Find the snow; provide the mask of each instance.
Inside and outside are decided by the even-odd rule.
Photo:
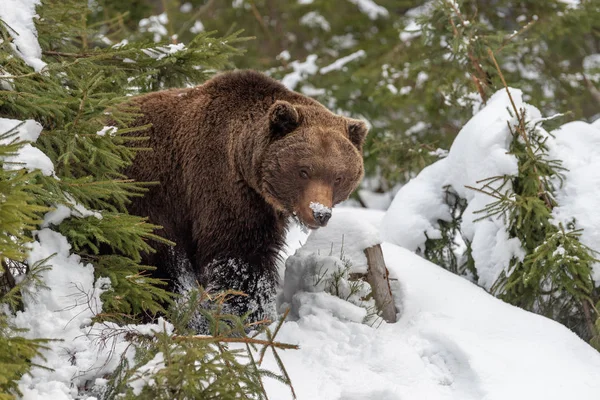
[[[23,294],[24,311],[17,312],[13,322],[17,327],[27,329],[23,336],[30,338],[50,338],[63,340],[48,343],[49,350],[42,351],[45,361],[37,357],[31,361],[53,369],[32,368],[30,375],[24,375],[18,385],[24,395],[23,399],[73,399],[77,394],[76,386],[81,386],[88,380],[102,375],[115,369],[119,361],[119,357],[111,357],[115,354],[123,354],[128,346],[120,334],[103,342],[101,339],[104,326],[97,324],[91,325],[91,318],[101,310],[100,294],[111,286],[108,278],[101,278],[95,281],[92,264],[82,264],[79,256],[70,253],[70,246],[64,236],[49,229],[43,229],[35,233],[36,241],[32,243],[27,265],[33,266],[51,256],[44,264],[52,267],[41,272],[41,278],[48,289],[31,288]]]
[[[379,231],[374,225],[367,221],[359,220],[353,217],[357,211],[354,209],[336,209],[331,219],[328,224],[327,229],[321,228],[311,232],[309,239],[302,248],[302,251],[323,255],[341,256],[346,259],[352,262],[353,267],[351,272],[366,273],[367,269],[367,262],[366,257],[363,253],[364,249],[374,246],[381,243]]]
[[[134,395],[138,396],[146,385],[153,386],[155,383],[153,376],[158,372],[165,367],[164,355],[161,351],[154,356],[154,358],[144,365],[139,368],[135,376],[128,382],[128,386],[132,387]]]
[[[405,42],[413,39],[420,36],[421,34],[421,25],[420,25],[413,20],[410,20],[406,27],[404,29],[400,34],[399,36],[401,41]]]
[[[556,223],[561,223],[566,226],[575,219],[576,229],[583,229],[581,242],[596,250],[600,241],[600,216],[598,212],[600,205],[598,200],[597,189],[600,185],[600,126],[577,121],[565,124],[551,133],[555,136],[555,140],[549,140],[550,152],[550,158],[563,160],[563,167],[568,168],[564,173],[564,185],[558,189],[555,196],[558,204],[553,211],[553,217]],[[593,278],[597,285],[600,285],[600,265],[596,264],[593,269]]]
[[[483,215],[476,213],[494,200],[489,195],[467,188],[467,186],[479,188],[487,178],[501,176],[515,176],[517,172],[517,162],[514,156],[507,154],[512,137],[507,125],[516,123],[507,93],[504,89],[494,94],[485,107],[475,114],[459,133],[446,157],[428,167],[399,190],[390,206],[383,223],[382,233],[385,240],[413,251],[423,251],[426,238],[440,238],[438,220],[451,221],[450,207],[446,205],[444,188],[448,186],[461,198],[469,203],[462,217],[461,228],[464,239],[471,241],[472,254],[479,278],[478,284],[489,290],[501,273],[506,271],[512,257],[522,260],[525,254],[518,239],[508,237],[506,222],[501,216],[475,221]],[[583,229],[581,242],[596,250],[600,241],[600,217],[596,211],[600,208],[595,189],[600,183],[600,125],[578,121],[565,124],[550,134],[537,126],[538,133],[547,138],[546,144],[549,148],[548,159],[562,161],[564,183],[555,182],[554,196],[558,204],[553,211],[554,223],[567,227],[573,222],[576,229]],[[526,120],[533,124],[542,120],[540,111],[523,101],[522,91],[515,89],[510,89],[517,108],[525,110]],[[600,285],[600,263],[593,266],[593,279]],[[508,183],[500,192],[512,197],[512,187]],[[499,184],[491,184],[497,190]]]
[[[310,202],[309,207],[313,212],[314,213],[321,215],[326,214],[331,214],[332,210],[331,208],[317,202]]]
[[[322,15],[315,11],[311,11],[303,16],[300,20],[300,24],[307,26],[312,28],[317,27],[321,28],[324,31],[330,31],[330,25],[328,21]]]
[[[40,170],[44,175],[49,176],[54,175],[54,167],[52,161],[41,151],[30,144],[26,143],[19,148],[15,155],[4,157],[2,161],[4,162],[3,168],[6,170],[13,170],[26,169],[29,171]],[[0,118],[0,137],[8,133],[7,137],[0,138],[0,145],[8,145],[14,142],[35,142],[39,136],[43,128],[39,123],[33,120],[22,121],[13,119]]]
[[[153,33],[153,38],[154,42],[161,42],[162,38],[168,36],[168,32],[165,26],[168,22],[168,17],[167,13],[162,13],[162,14],[150,16],[149,18],[140,19],[139,24],[140,32],[148,32]]]
[[[340,70],[348,63],[355,60],[366,56],[366,52],[361,49],[347,56],[341,58],[332,63],[331,64],[320,69],[320,74],[326,74],[332,71],[336,70]]]
[[[309,75],[314,75],[318,70],[318,66],[316,65],[317,55],[312,54],[307,57],[305,62],[293,61],[290,64],[293,70],[294,71],[286,75],[282,78],[281,83],[289,89],[294,90],[299,83]]]
[[[204,31],[205,29],[205,28],[201,21],[197,20],[196,20],[193,26],[190,28],[190,32],[194,34],[197,34]]]
[[[375,20],[381,17],[387,17],[389,14],[387,9],[377,4],[371,0],[348,0],[353,4],[357,5],[360,11],[368,16],[371,20]]]
[[[101,136],[105,136],[108,132],[109,135],[114,135],[114,134],[118,129],[117,127],[113,126],[104,126],[102,129],[97,132],[97,135]],[[126,62],[126,60],[123,61]]]
[[[300,82],[301,82],[309,76],[314,75],[318,72],[321,74],[326,74],[335,70],[341,70],[346,64],[355,60],[366,56],[366,52],[363,50],[359,50],[345,57],[343,57],[324,67],[320,68],[316,65],[317,55],[313,54],[309,55],[304,62],[297,61],[292,61],[289,65],[293,70],[293,72],[289,73],[282,78],[281,83],[289,89],[294,91]],[[288,60],[289,58],[289,52],[282,52],[279,56],[281,59]]]
[[[180,12],[184,13],[188,13],[192,11],[193,9],[193,4],[189,2],[185,2],[187,3],[183,3],[180,7]]]
[[[35,7],[41,4],[40,0],[2,0],[0,7],[0,18],[9,28],[9,33],[12,29],[16,34],[13,35],[13,42],[11,46],[22,59],[37,72],[41,71],[47,64],[41,60],[42,51],[37,40],[37,32],[35,27],[34,20],[37,16]]]
[[[383,193],[379,193],[368,190],[361,189],[358,192],[359,197],[365,206],[370,209],[383,210],[387,210],[389,207],[393,199],[392,193],[387,192]]]
[[[562,3],[566,4],[568,8],[578,8],[580,4],[580,0],[558,0]]]
[[[175,44],[169,44],[164,46],[160,46],[153,48],[142,49],[142,52],[148,56],[157,60],[161,60],[169,55],[185,50],[185,44],[181,43]]]
[[[381,321],[372,325],[360,323],[361,308],[345,302],[310,284],[310,278],[299,283],[305,286],[296,292],[296,312],[282,327],[277,337],[278,341],[299,344],[300,350],[279,352],[299,399],[402,400],[439,399],[473,400],[536,399],[596,399],[600,384],[600,354],[563,326],[553,321],[509,305],[491,296],[473,284],[434,265],[405,249],[390,243],[382,243],[384,256],[391,275],[396,305],[401,312],[398,323],[390,324]],[[306,247],[288,262],[288,268],[297,268],[300,261],[310,267],[310,258],[328,258],[312,254],[313,234],[320,233],[320,242],[328,241],[340,246],[341,225],[348,223],[364,224],[373,218],[373,210],[347,209],[342,213],[335,213],[328,227],[314,231],[309,238]],[[268,398],[290,399],[289,388],[273,380],[266,380]],[[262,367],[276,369],[275,360],[268,355]],[[383,219],[384,212],[375,212]]]
[[[494,94],[483,109],[479,112],[461,129],[450,150],[447,157],[426,168],[415,178],[400,189],[390,207],[382,228],[384,239],[413,251],[423,250],[427,238],[440,238],[438,220],[451,221],[450,207],[446,205],[444,187],[449,186],[459,197],[467,200],[468,204],[462,218],[461,229],[465,239],[471,241],[473,256],[479,277],[478,284],[489,289],[514,256],[521,260],[525,255],[517,238],[508,238],[505,222],[501,217],[489,218],[476,222],[482,215],[476,213],[492,201],[490,196],[466,187],[480,187],[482,180],[492,177],[517,174],[517,159],[506,152],[512,137],[506,122],[513,124],[517,121],[509,112],[511,105],[507,92],[503,89]],[[540,111],[522,101],[522,92],[516,89],[510,89],[518,109],[525,109],[529,121],[541,117]],[[500,189],[498,183],[490,186],[510,196],[512,188],[509,184]]]
[[[289,255],[277,299],[279,313],[290,307],[291,313],[276,337],[278,341],[297,344],[301,349],[279,352],[299,399],[343,400],[498,399],[596,399],[600,386],[600,354],[559,323],[503,303],[473,284],[434,265],[398,245],[382,241],[381,229],[386,227],[394,213],[356,208],[336,208],[327,227],[312,231],[308,237],[298,228],[292,225],[284,253]],[[50,290],[38,290],[24,295],[25,310],[14,317],[17,326],[28,329],[27,337],[63,338],[64,342],[52,342],[50,351],[45,351],[46,363],[54,372],[36,368],[19,382],[24,399],[73,399],[78,397],[77,388],[90,381],[98,391],[107,384],[104,377],[114,371],[121,354],[132,361],[134,352],[125,338],[127,332],[148,335],[161,331],[173,333],[173,327],[164,320],[152,325],[119,327],[109,324],[92,324],[91,319],[101,308],[100,293],[110,289],[109,281],[103,277],[94,282],[93,266],[83,264],[62,235],[47,228],[37,231],[28,262],[33,263],[55,253],[49,262],[53,268],[41,273]],[[374,318],[366,284],[350,280],[350,274],[366,272],[366,259],[362,250],[381,243],[400,320],[393,325]],[[152,373],[164,366],[160,353],[127,383],[137,392],[152,382]],[[493,113],[484,109],[478,123],[468,129],[487,127],[477,138],[491,146],[501,144],[501,135],[486,136],[496,131]],[[427,182],[450,174],[447,170],[451,154],[428,169],[434,177],[412,180],[422,186],[423,204],[430,200]],[[288,388],[275,380],[265,379],[265,385],[270,399],[291,399]],[[589,125],[590,132],[574,125],[581,140],[572,142],[574,147],[590,139],[598,128]],[[261,367],[277,371],[276,361],[268,354]],[[496,112],[505,105],[499,96],[490,99]],[[116,332],[105,344],[101,339],[109,333]],[[418,236],[417,231],[409,228],[405,235]],[[462,143],[470,151],[479,144]],[[499,154],[491,154],[492,159],[501,158]],[[480,155],[484,164],[490,160]],[[67,215],[63,209],[57,217]],[[495,164],[506,167],[509,162]]]
[[[396,94],[398,93],[398,89],[392,84],[387,84],[386,86],[388,89],[392,94]]]
[[[30,375],[24,375],[19,383],[19,389],[24,393],[23,399],[32,400],[52,399],[58,400],[79,398],[77,388],[113,372],[120,362],[122,357],[133,363],[134,349],[125,337],[132,334],[141,335],[153,335],[157,332],[173,333],[173,326],[159,317],[156,324],[118,326],[112,323],[92,323],[92,318],[102,310],[100,295],[110,288],[110,280],[106,278],[95,279],[92,264],[83,264],[79,256],[70,252],[71,247],[64,236],[45,227],[35,233],[36,240],[32,243],[27,265],[33,266],[51,256],[44,264],[51,267],[41,272],[40,276],[47,288],[31,288],[23,293],[24,311],[17,312],[13,321],[17,327],[27,329],[23,336],[30,338],[48,338],[61,340],[47,343],[49,349],[42,351],[45,361],[38,356],[31,361],[52,369],[32,368]]]
[[[401,41],[405,42],[421,36],[422,26],[415,20],[418,18],[431,13],[433,9],[434,5],[434,1],[429,1],[424,4],[420,6],[413,8],[409,10],[404,14],[407,19],[406,25],[404,29],[400,32],[399,37]]]
[[[280,53],[280,54],[276,56],[276,59],[281,60],[287,61],[290,60],[291,56],[288,50],[285,50]]]
[[[46,228],[52,225],[58,225],[64,221],[67,218],[74,216],[79,218],[83,218],[92,216],[98,219],[102,219],[102,215],[99,212],[86,209],[83,205],[77,202],[68,195],[67,198],[72,207],[61,204],[55,206],[55,209],[45,214],[41,227]]]
[[[600,53],[595,53],[584,57],[582,64],[584,69],[586,72],[590,72],[595,69],[600,69]]]

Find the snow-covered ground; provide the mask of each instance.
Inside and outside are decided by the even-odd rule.
[[[362,323],[366,310],[353,302],[344,301],[324,291],[322,283],[314,283],[315,272],[323,274],[322,269],[301,271],[297,268],[316,266],[331,268],[341,253],[353,263],[353,270],[364,270],[361,249],[378,242],[378,232],[385,212],[355,208],[336,209],[330,225],[315,232],[306,241],[306,233],[293,229],[288,238],[289,253],[305,243],[289,260],[280,298],[292,306],[291,318],[281,327],[277,341],[299,344],[300,349],[280,352],[299,399],[393,400],[454,399],[458,400],[481,399],[597,399],[600,388],[600,354],[563,326],[553,321],[503,303],[473,284],[434,265],[407,250],[390,243],[382,243],[385,259],[393,279],[392,286],[400,319],[395,325],[379,321]],[[77,255],[69,255],[69,247],[60,234],[46,229],[39,233],[31,257],[36,260],[45,257],[55,243],[61,254],[52,261],[53,269],[45,273],[50,290],[38,293],[43,298],[25,297],[26,311],[17,315],[17,325],[31,329],[29,337],[50,336],[67,340],[53,344],[46,355],[55,372],[37,369],[20,383],[26,399],[77,399],[76,385],[97,378],[114,369],[119,353],[128,348],[121,334],[113,345],[101,346],[93,339],[103,327],[89,324],[92,310],[87,301],[77,307],[78,296],[71,296],[69,290],[82,294],[95,286],[94,305],[101,307],[98,295],[102,281],[92,284],[91,266],[80,265]],[[291,399],[288,388],[273,380],[266,380],[267,390],[271,399]],[[123,334],[131,329],[151,333],[155,327],[123,327]],[[274,360],[267,357],[264,367],[277,371]]]
[[[394,325],[379,321],[372,326],[352,320],[356,312],[326,292],[299,292],[294,295],[301,297],[300,316],[285,323],[279,332],[278,340],[301,345],[299,350],[282,352],[282,357],[299,399],[405,400],[453,399],[460,400],[597,399],[600,392],[600,354],[559,323],[504,303],[463,278],[458,277],[394,244],[383,243],[384,256],[392,278],[397,279],[392,285],[400,318]],[[385,214],[379,211],[355,209],[336,209],[330,226],[319,230],[318,245],[309,236],[306,246],[314,250],[319,247],[324,263],[330,253],[331,243],[338,249],[346,232],[342,227],[360,222],[372,224],[375,230]],[[274,381],[267,381],[267,391],[272,399],[291,399],[288,388]],[[344,247],[350,252],[354,244],[344,240]],[[273,358],[265,366],[276,369]],[[300,238],[297,231],[291,240],[295,242]]]

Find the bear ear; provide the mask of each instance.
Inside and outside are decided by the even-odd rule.
[[[275,138],[279,138],[282,137],[296,129],[300,123],[300,117],[298,111],[289,102],[278,100],[269,108],[269,117],[270,131]]]
[[[368,128],[365,122],[361,120],[354,119],[348,118],[348,124],[347,122],[348,131],[348,135],[351,142],[360,150],[364,142],[368,132]]]

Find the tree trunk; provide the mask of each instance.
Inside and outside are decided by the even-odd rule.
[[[396,314],[396,310],[389,282],[389,274],[384,261],[382,250],[380,244],[372,247],[365,249],[365,254],[367,258],[368,264],[367,280],[371,286],[376,304],[381,313],[382,318],[387,322],[392,323],[397,322]]]

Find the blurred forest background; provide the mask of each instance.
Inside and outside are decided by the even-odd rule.
[[[104,34],[111,43],[142,38],[165,43],[189,43],[199,32],[212,32],[221,37],[243,29],[241,36],[253,38],[235,45],[244,53],[231,58],[230,67],[258,69],[284,81],[289,87],[317,99],[336,111],[368,120],[372,128],[365,154],[370,180],[366,180],[367,189],[385,193],[446,153],[455,136],[477,107],[503,85],[487,53],[488,48],[495,52],[508,84],[526,92],[525,100],[540,108],[543,114],[568,113],[567,119],[596,119],[600,103],[600,9],[598,1],[524,0],[469,0],[458,3],[446,1],[384,0],[374,2],[367,0],[236,0],[232,1],[204,0],[97,0],[95,17],[98,21],[115,20]]]

